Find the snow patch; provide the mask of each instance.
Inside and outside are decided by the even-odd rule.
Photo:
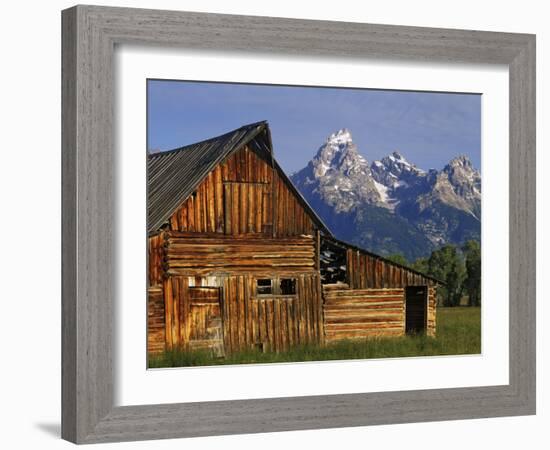
[[[376,188],[380,195],[381,199],[384,203],[387,203],[389,199],[388,190],[388,188],[382,184],[373,179],[374,184]]]
[[[392,186],[395,189],[401,187],[408,187],[409,185],[408,183],[402,180],[400,180],[395,182],[394,182]]]

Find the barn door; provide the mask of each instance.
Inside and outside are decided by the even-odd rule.
[[[427,286],[410,286],[405,289],[406,303],[405,307],[406,315],[405,325],[406,333],[413,334],[423,333],[426,329],[427,315],[427,297],[428,291]]]
[[[216,356],[224,356],[220,300],[220,289],[213,287],[189,287],[189,294],[190,305],[189,318],[189,345],[190,349],[211,349]]]

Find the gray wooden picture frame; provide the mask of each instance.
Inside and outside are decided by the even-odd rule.
[[[535,414],[535,35],[242,16],[89,6],[76,6],[62,12],[62,430],[62,438],[78,443],[88,443],[357,426],[396,423]],[[115,45],[127,43],[214,50],[356,58],[385,58],[423,61],[504,64],[509,67],[509,113],[510,173],[509,384],[497,386],[278,398],[271,399],[128,406],[114,406],[112,357],[115,269],[113,257],[114,175],[114,97],[113,56]]]

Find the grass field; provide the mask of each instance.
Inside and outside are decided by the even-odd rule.
[[[406,336],[398,338],[375,338],[366,340],[344,341],[325,346],[308,346],[296,347],[286,353],[262,353],[258,351],[248,351],[231,354],[224,358],[215,358],[207,351],[196,351],[192,352],[177,350],[168,351],[162,354],[150,357],[149,362],[150,368],[261,363],[359,359],[395,357],[476,354],[481,353],[481,310],[477,307],[464,307],[444,308],[438,307],[437,312],[437,336],[432,338],[421,335],[417,336]]]

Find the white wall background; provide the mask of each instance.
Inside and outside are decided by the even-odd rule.
[[[68,448],[70,444],[60,440],[60,213],[60,10],[73,5],[69,0],[4,2],[0,22],[2,65],[0,89],[2,156],[0,160],[1,230],[0,260],[1,292],[0,334],[2,370],[0,374],[0,409],[2,428],[0,444],[3,448]],[[459,2],[390,0],[368,4],[351,0],[332,2],[260,1],[254,0],[126,1],[98,2],[107,5],[348,21],[537,33],[538,218],[538,230],[550,227],[547,197],[550,181],[543,179],[545,163],[550,160],[542,151],[548,143],[548,133],[544,126],[550,119],[548,81],[548,44],[550,37],[544,2],[527,0],[519,2],[464,0]],[[175,448],[202,449],[223,447],[240,449],[314,447],[320,449],[346,446],[422,449],[504,448],[547,448],[550,438],[550,395],[544,379],[548,366],[548,331],[542,327],[550,318],[543,300],[550,293],[540,280],[538,286],[538,416],[294,432],[119,444],[118,448]],[[542,257],[550,251],[548,238],[539,233],[538,280],[548,275],[548,264]]]

